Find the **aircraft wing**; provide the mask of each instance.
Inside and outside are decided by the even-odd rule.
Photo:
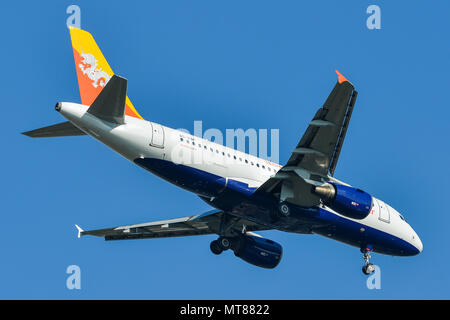
[[[103,237],[107,240],[119,240],[134,239],[175,237],[213,234],[222,234],[228,236],[232,236],[242,233],[242,230],[248,231],[267,230],[264,226],[254,223],[242,218],[228,215],[224,215],[223,211],[217,210],[212,210],[205,213],[187,217],[130,225],[120,226],[112,228],[101,229],[85,231],[76,225],[78,232],[78,237],[88,235]]]
[[[258,188],[257,192],[279,192],[283,201],[290,198],[295,203],[306,206],[310,206],[318,203],[318,197],[311,194],[311,185],[322,184],[328,175],[333,176],[345,137],[357,96],[354,86],[337,71],[338,81],[324,104],[316,113],[302,137],[293,151],[286,165],[281,168],[275,176],[271,178]],[[302,195],[303,199],[299,199],[297,195]]]

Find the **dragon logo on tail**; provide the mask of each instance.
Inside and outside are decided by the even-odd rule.
[[[109,80],[112,77],[100,68],[97,68],[98,62],[96,58],[92,54],[88,53],[82,53],[81,56],[83,59],[79,65],[78,65],[83,74],[88,76],[89,79],[93,81],[92,85],[95,89],[99,86],[104,87]]]

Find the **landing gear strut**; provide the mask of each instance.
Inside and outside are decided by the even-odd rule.
[[[362,268],[362,272],[366,275],[368,275],[374,272],[375,270],[375,268],[373,264],[369,262],[371,258],[370,254],[372,250],[371,248],[366,248],[361,250],[364,254],[363,258],[364,258],[365,263],[363,267]]]
[[[232,248],[233,243],[234,239],[233,237],[228,237],[224,236],[234,224],[235,220],[224,212],[221,217],[220,225],[219,230],[219,237],[217,240],[213,240],[210,244],[210,248],[213,253],[217,255],[221,254],[222,252]],[[245,232],[245,225],[243,225],[243,232]]]

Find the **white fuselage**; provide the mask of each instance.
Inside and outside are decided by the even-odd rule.
[[[86,112],[89,107],[80,104],[63,102],[60,113],[80,129],[108,146],[132,162],[140,158],[147,158],[158,159],[177,164],[181,164],[226,179],[241,182],[247,184],[249,188],[257,188],[277,172],[281,167],[280,165],[206,140],[192,135],[141,119],[125,116],[125,124],[119,125],[103,121]],[[379,199],[373,198],[373,206],[371,212],[366,218],[359,220],[348,218],[326,207],[327,211],[347,221],[352,221],[361,225],[361,233],[365,227],[374,229],[402,240],[408,243],[420,252],[423,248],[420,238],[412,228],[397,211]]]

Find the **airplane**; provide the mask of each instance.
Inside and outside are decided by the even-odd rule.
[[[273,269],[281,262],[283,250],[279,243],[261,236],[258,231],[273,230],[301,234],[317,234],[359,248],[364,260],[362,270],[367,276],[375,271],[375,267],[370,261],[372,252],[394,256],[414,256],[423,251],[423,245],[418,235],[399,212],[381,200],[362,190],[336,179],[334,173],[347,131],[357,96],[354,86],[337,69],[338,80],[322,107],[318,109],[300,140],[292,151],[287,163],[280,165],[234,149],[143,119],[127,96],[127,80],[113,72],[91,34],[81,29],[69,27],[81,99],[81,103],[58,102],[54,108],[68,121],[23,133],[30,137],[60,137],[90,135],[135,164],[163,179],[198,196],[213,208],[207,212],[180,218],[127,225],[110,228],[85,231],[77,225],[78,237],[88,235],[102,237],[107,240],[143,239],[216,234],[218,238],[210,243],[210,250],[217,255],[229,250],[246,262],[259,267]]]

